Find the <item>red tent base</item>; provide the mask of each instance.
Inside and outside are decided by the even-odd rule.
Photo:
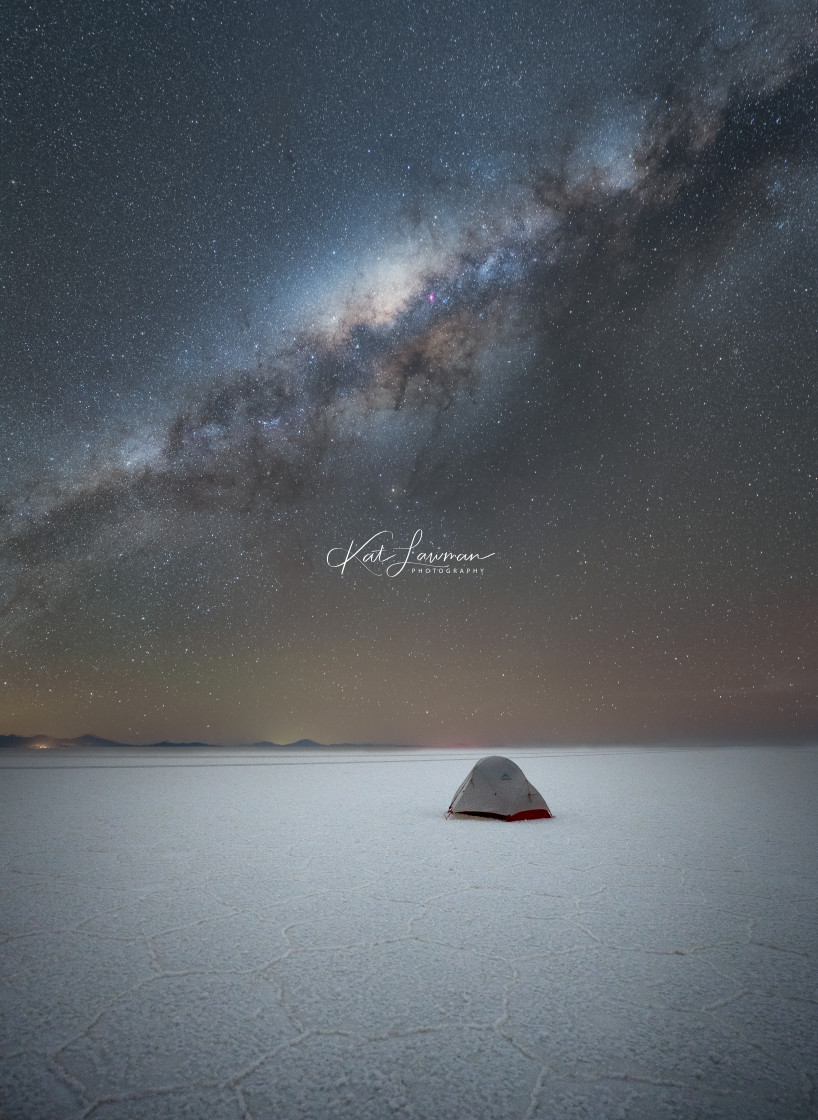
[[[520,812],[510,816],[505,816],[487,812],[452,813],[450,809],[446,816],[471,817],[480,817],[512,822],[517,821],[535,819],[553,818],[553,814],[549,811],[545,809],[534,809]]]

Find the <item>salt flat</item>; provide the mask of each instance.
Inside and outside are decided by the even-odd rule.
[[[486,820],[444,820],[451,794],[482,752],[255,752],[251,751],[5,752],[0,757],[0,907],[1,1115],[9,1120],[207,1117],[215,1120],[396,1117],[459,1120],[655,1118],[798,1118],[818,1115],[818,834],[818,747],[714,749],[507,749],[546,798],[556,818],[510,824]]]

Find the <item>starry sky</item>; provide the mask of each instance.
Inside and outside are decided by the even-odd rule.
[[[2,14],[2,414],[0,418],[0,731],[147,740],[385,742],[420,744],[804,739],[818,735],[818,629],[816,622],[818,304],[818,24],[811,4],[770,0],[538,3],[404,2],[41,2],[5,4]],[[417,550],[485,558],[389,570],[385,556],[406,556],[419,530]],[[368,563],[330,564],[374,538]]]

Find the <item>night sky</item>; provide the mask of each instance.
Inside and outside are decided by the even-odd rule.
[[[668,740],[784,740],[818,735],[818,626],[816,622],[818,300],[818,26],[812,4],[773,2],[420,3],[94,2],[8,4],[2,9],[3,407],[0,419],[0,733],[75,735],[87,731],[131,742],[165,739],[502,744]],[[343,572],[326,562],[375,535],[400,557],[420,529],[423,549],[494,556],[429,572],[352,559]]]

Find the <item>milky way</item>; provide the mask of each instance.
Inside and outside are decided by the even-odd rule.
[[[371,233],[350,197],[357,233],[325,233],[306,280],[282,280],[287,253],[273,251],[271,278],[242,295],[243,313],[188,314],[189,329],[218,340],[172,373],[171,356],[157,349],[129,386],[107,370],[125,336],[167,335],[172,320],[144,293],[89,312],[94,287],[81,265],[65,303],[12,306],[12,321],[28,325],[10,351],[11,401],[1,561],[10,720],[18,725],[99,720],[120,736],[187,728],[204,737],[296,736],[446,741],[474,734],[514,737],[800,733],[817,721],[809,635],[794,622],[810,595],[814,530],[814,219],[818,67],[815,24],[806,10],[762,8],[704,18],[635,77],[640,51],[617,44],[626,86],[591,80],[601,45],[590,14],[581,15],[568,37],[588,48],[580,72],[594,92],[555,121],[535,91],[506,90],[505,117],[531,121],[468,147],[471,169],[421,170],[387,192],[375,177]],[[386,529],[409,538],[419,526],[433,545],[479,546],[503,561],[479,586],[401,586],[380,602],[369,585],[342,586],[323,562],[327,548]],[[43,380],[17,353],[32,345],[44,354],[56,329],[77,338],[90,312],[113,346],[50,360]],[[185,223],[155,235],[139,260],[155,264],[193,214],[217,232],[210,205],[191,198]],[[499,19],[497,58],[523,49],[540,22],[533,10],[525,27]],[[409,119],[410,107],[397,88],[370,109],[372,120]],[[37,401],[61,394],[67,419],[45,436]],[[285,128],[276,143],[287,174],[298,175],[299,145]],[[30,254],[35,229],[21,222],[12,250]],[[298,185],[299,198],[322,197],[322,177]],[[237,292],[243,283],[239,254],[226,276]],[[148,208],[158,197],[143,183],[133,196]],[[360,665],[360,641],[375,651],[375,665]],[[257,206],[286,203],[286,184]],[[59,269],[57,245],[37,267]],[[35,166],[18,153],[21,181]],[[37,35],[20,24],[18,47]],[[297,102],[307,71],[293,79]]]

